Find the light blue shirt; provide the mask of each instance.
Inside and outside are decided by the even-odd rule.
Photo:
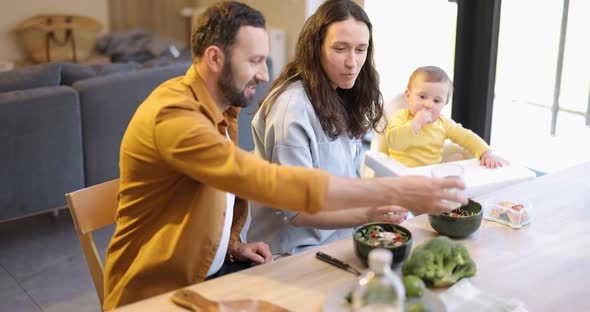
[[[252,124],[252,128],[255,147],[254,153],[259,157],[278,164],[322,169],[334,175],[348,177],[358,177],[360,164],[362,143],[360,139],[351,139],[345,133],[334,139],[330,139],[324,132],[301,82],[297,81],[291,84],[277,99],[265,119],[263,115],[266,111],[269,103],[265,102],[255,115]],[[270,208],[252,202],[251,207],[251,222],[247,237],[248,241],[263,241],[268,243],[273,253],[284,252],[295,253],[300,252],[312,247],[329,243],[344,238],[352,237],[352,229],[332,230],[320,230],[312,228],[302,228],[293,226],[289,221],[299,213]]]

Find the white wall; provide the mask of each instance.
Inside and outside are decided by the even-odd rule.
[[[109,20],[108,19],[108,0],[0,0],[0,63],[10,61],[16,61],[24,58],[24,56],[18,48],[13,36],[12,29],[21,21],[31,16],[39,14],[54,14],[58,13],[86,15],[95,18],[103,24],[103,32],[108,31]]]
[[[375,50],[375,62],[380,76],[381,90],[385,101],[389,101],[399,94],[404,92],[409,76],[417,67],[429,65],[437,66],[445,70],[449,76],[453,77],[455,35],[456,29],[456,4],[448,1],[434,0],[408,1],[396,1],[364,0],[364,7],[373,25],[373,31]]]
[[[288,44],[287,49],[289,60],[294,54],[298,36],[306,18],[306,1],[300,0],[239,0],[242,2],[260,11],[264,15],[268,28],[278,28],[286,31]],[[199,0],[198,3],[199,7],[207,7],[219,1],[215,0]]]

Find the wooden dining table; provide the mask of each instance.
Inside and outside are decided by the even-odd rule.
[[[590,311],[590,162],[579,165],[504,188],[475,198],[479,202],[495,201],[507,198],[520,198],[529,202],[528,211],[532,218],[530,224],[520,229],[516,229],[490,221],[483,221],[480,228],[469,237],[457,240],[466,246],[477,265],[477,274],[469,279],[470,283],[482,292],[492,294],[498,298],[515,299],[523,303],[527,311]],[[265,264],[187,287],[212,300],[218,301],[231,293],[249,292],[262,299],[294,311],[322,311],[326,297],[344,285],[354,282],[357,276],[315,258],[316,251],[321,251],[348,263],[359,269],[365,269],[354,253],[352,238],[339,241]],[[117,312],[146,311],[186,311],[171,302],[172,291],[116,309]],[[426,214],[407,219],[402,225],[412,231],[414,247],[425,241],[438,235],[430,226]],[[444,293],[447,289],[436,289],[434,293]]]

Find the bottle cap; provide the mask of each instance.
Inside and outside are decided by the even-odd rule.
[[[381,248],[377,248],[370,251],[368,257],[369,267],[373,270],[377,270],[381,269],[385,267],[390,267],[392,262],[393,255],[389,250]]]

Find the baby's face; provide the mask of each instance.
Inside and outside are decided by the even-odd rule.
[[[422,77],[417,77],[412,83],[409,89],[406,90],[406,99],[409,105],[409,111],[414,117],[420,110],[430,110],[432,117],[431,122],[433,122],[439,118],[441,111],[445,106],[450,87],[448,82],[425,82]]]

